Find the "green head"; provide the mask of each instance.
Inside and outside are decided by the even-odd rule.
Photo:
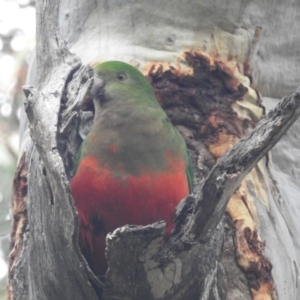
[[[95,75],[94,80],[94,84],[91,93],[97,108],[98,104],[102,107],[108,107],[112,105],[119,105],[132,103],[133,104],[156,105],[158,104],[151,86],[141,72],[132,66],[126,63],[118,61],[108,61],[94,67],[94,71]]]

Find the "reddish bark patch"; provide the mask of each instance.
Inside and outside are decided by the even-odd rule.
[[[23,238],[23,234],[25,230],[28,221],[27,216],[27,171],[25,163],[25,153],[21,158],[17,169],[15,175],[13,183],[13,197],[12,201],[13,213],[13,223],[12,227],[11,238],[9,262],[9,282],[13,279],[14,272],[13,271],[14,264],[18,257],[22,247]],[[13,293],[11,284],[9,284],[8,291],[8,299],[13,299]]]
[[[246,87],[239,83],[238,79],[234,75],[233,70],[221,61],[217,60],[212,63],[208,57],[202,54],[193,52],[186,52],[185,57],[186,61],[193,70],[193,74],[180,74],[172,67],[168,70],[164,71],[162,66],[155,68],[155,64],[150,70],[147,78],[153,87],[157,98],[168,114],[174,124],[184,125],[195,129],[196,137],[208,145],[214,143],[218,140],[218,134],[225,129],[227,134],[231,134],[241,138],[245,133],[245,129],[254,125],[239,119],[237,115],[232,108],[231,104],[242,99],[247,91]]]
[[[237,101],[243,101],[244,97],[248,90],[245,86],[240,83],[233,70],[226,63],[219,60],[210,58],[203,54],[192,52],[185,52],[186,63],[192,68],[192,72],[185,73],[171,66],[166,69],[161,65],[153,64],[148,73],[147,78],[153,88],[158,100],[172,121],[176,125],[182,125],[192,131],[195,139],[205,143],[210,152],[216,159],[220,157],[240,138],[246,135],[249,128],[253,128],[256,124],[256,120],[240,119],[231,106]],[[264,253],[265,244],[259,238],[256,230],[252,230],[247,227],[237,237],[241,252],[237,256],[245,254],[244,260],[245,265],[241,266],[246,275],[251,292],[256,291],[260,294],[262,290],[270,291],[273,289],[273,281],[271,273],[272,265]],[[256,105],[261,107],[261,100],[258,94]],[[248,76],[251,80],[251,68],[246,68]],[[250,60],[244,64],[250,64]]]
[[[250,288],[255,290],[259,290],[262,284],[266,284],[270,286],[270,291],[273,284],[273,279],[271,273],[272,268],[272,264],[264,254],[265,247],[265,243],[259,240],[258,235],[256,230],[253,231],[248,227],[244,229],[244,238],[248,246],[251,251],[258,259],[255,261],[251,261],[248,268],[244,269]]]

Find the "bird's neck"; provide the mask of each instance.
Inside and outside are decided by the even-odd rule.
[[[141,170],[141,166],[145,169],[151,169],[152,171],[159,170],[166,168],[166,155],[172,151],[174,147],[173,143],[168,144],[167,140],[170,136],[169,127],[164,125],[162,118],[156,115],[154,111],[141,108],[133,110],[128,109],[119,111],[117,107],[113,110],[107,111],[103,111],[95,117],[95,121],[85,143],[85,147],[88,149],[87,153],[93,153],[101,164],[109,165],[110,168],[117,169],[119,168],[130,174],[138,174]],[[162,117],[165,115],[162,112]]]

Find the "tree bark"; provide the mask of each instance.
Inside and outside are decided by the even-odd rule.
[[[221,34],[207,46],[210,50],[206,53],[193,49],[185,49],[179,68],[172,60],[166,68],[164,60],[147,65],[147,53],[130,54],[126,51],[121,55],[115,53],[119,35],[123,37],[127,29],[112,30],[111,24],[116,24],[114,13],[118,14],[121,5],[126,23],[128,14],[132,17],[130,32],[135,30],[135,45],[130,34],[123,47],[144,46],[145,40],[138,38],[139,32],[134,25],[140,18],[137,7],[143,3],[145,11],[141,15],[159,18],[162,31],[169,20],[154,7],[147,9],[148,2],[139,1],[120,5],[88,1],[84,7],[75,6],[74,13],[66,6],[67,2],[58,0],[49,2],[37,1],[37,26],[36,87],[24,86],[26,98],[24,104],[29,124],[30,137],[24,133],[23,146],[14,184],[14,220],[12,236],[12,250],[10,258],[9,299],[202,299],[282,299],[283,293],[277,289],[284,285],[277,276],[274,283],[271,266],[279,263],[268,258],[255,221],[257,213],[268,211],[268,205],[274,200],[260,191],[267,187],[277,188],[269,172],[269,152],[298,117],[300,113],[300,96],[297,92],[285,98],[264,119],[260,95],[255,90],[253,84],[257,79],[255,64],[258,43],[262,28],[257,25],[246,56],[236,59],[236,63],[244,62],[243,74],[222,58],[223,53],[213,56],[213,43],[218,44]],[[92,70],[87,66],[83,65],[80,58],[70,53],[68,46],[80,53],[83,41],[96,34],[97,30],[90,27],[97,9],[105,12],[99,22],[103,27],[107,26],[107,33],[103,30],[100,39],[100,53],[106,59],[129,60],[140,67],[135,58],[142,60],[142,70],[152,85],[158,99],[173,122],[185,138],[194,162],[196,177],[196,191],[180,203],[175,211],[175,229],[168,244],[164,243],[165,222],[139,226],[127,225],[107,235],[107,256],[109,267],[105,281],[93,275],[81,253],[78,244],[78,219],[69,188],[69,179],[72,174],[73,160],[82,138],[88,131],[92,114],[81,110],[90,110],[91,104],[87,104],[88,92],[92,85]],[[171,21],[178,35],[168,34],[164,47],[170,50],[184,31],[184,23]],[[230,21],[217,25],[221,28],[226,27],[226,32],[239,29],[229,29]],[[112,54],[103,52],[105,36],[108,40],[106,45]],[[253,10],[252,6],[244,5],[239,12]],[[250,200],[251,194],[261,198],[253,204]],[[179,12],[182,8],[179,0],[174,9]],[[156,43],[147,45],[155,53]],[[89,61],[97,60],[94,50]],[[218,14],[212,12],[212,20],[218,19]],[[87,63],[87,56],[81,52],[83,61]],[[195,26],[191,14],[190,27]],[[157,6],[163,7],[167,4],[163,2]],[[288,294],[298,295],[296,290]],[[82,12],[79,18],[76,9]],[[71,28],[70,23],[79,25]],[[157,31],[154,40],[160,35]],[[229,45],[228,56],[232,50]]]

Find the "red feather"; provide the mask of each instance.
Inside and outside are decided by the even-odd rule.
[[[127,224],[136,225],[146,225],[161,220],[165,220],[167,224],[167,235],[168,237],[173,227],[173,216],[176,205],[185,197],[189,194],[189,190],[186,172],[186,162],[177,157],[173,157],[170,153],[166,153],[167,167],[164,171],[146,171],[141,175],[137,176],[131,175],[121,177],[115,176],[114,170],[110,170],[104,165],[99,166],[96,158],[90,156],[83,159],[80,163],[76,174],[71,181],[71,188],[81,223],[80,228],[80,245],[92,269],[97,275],[104,274],[107,268],[107,263],[105,257],[105,237],[107,233]]]

